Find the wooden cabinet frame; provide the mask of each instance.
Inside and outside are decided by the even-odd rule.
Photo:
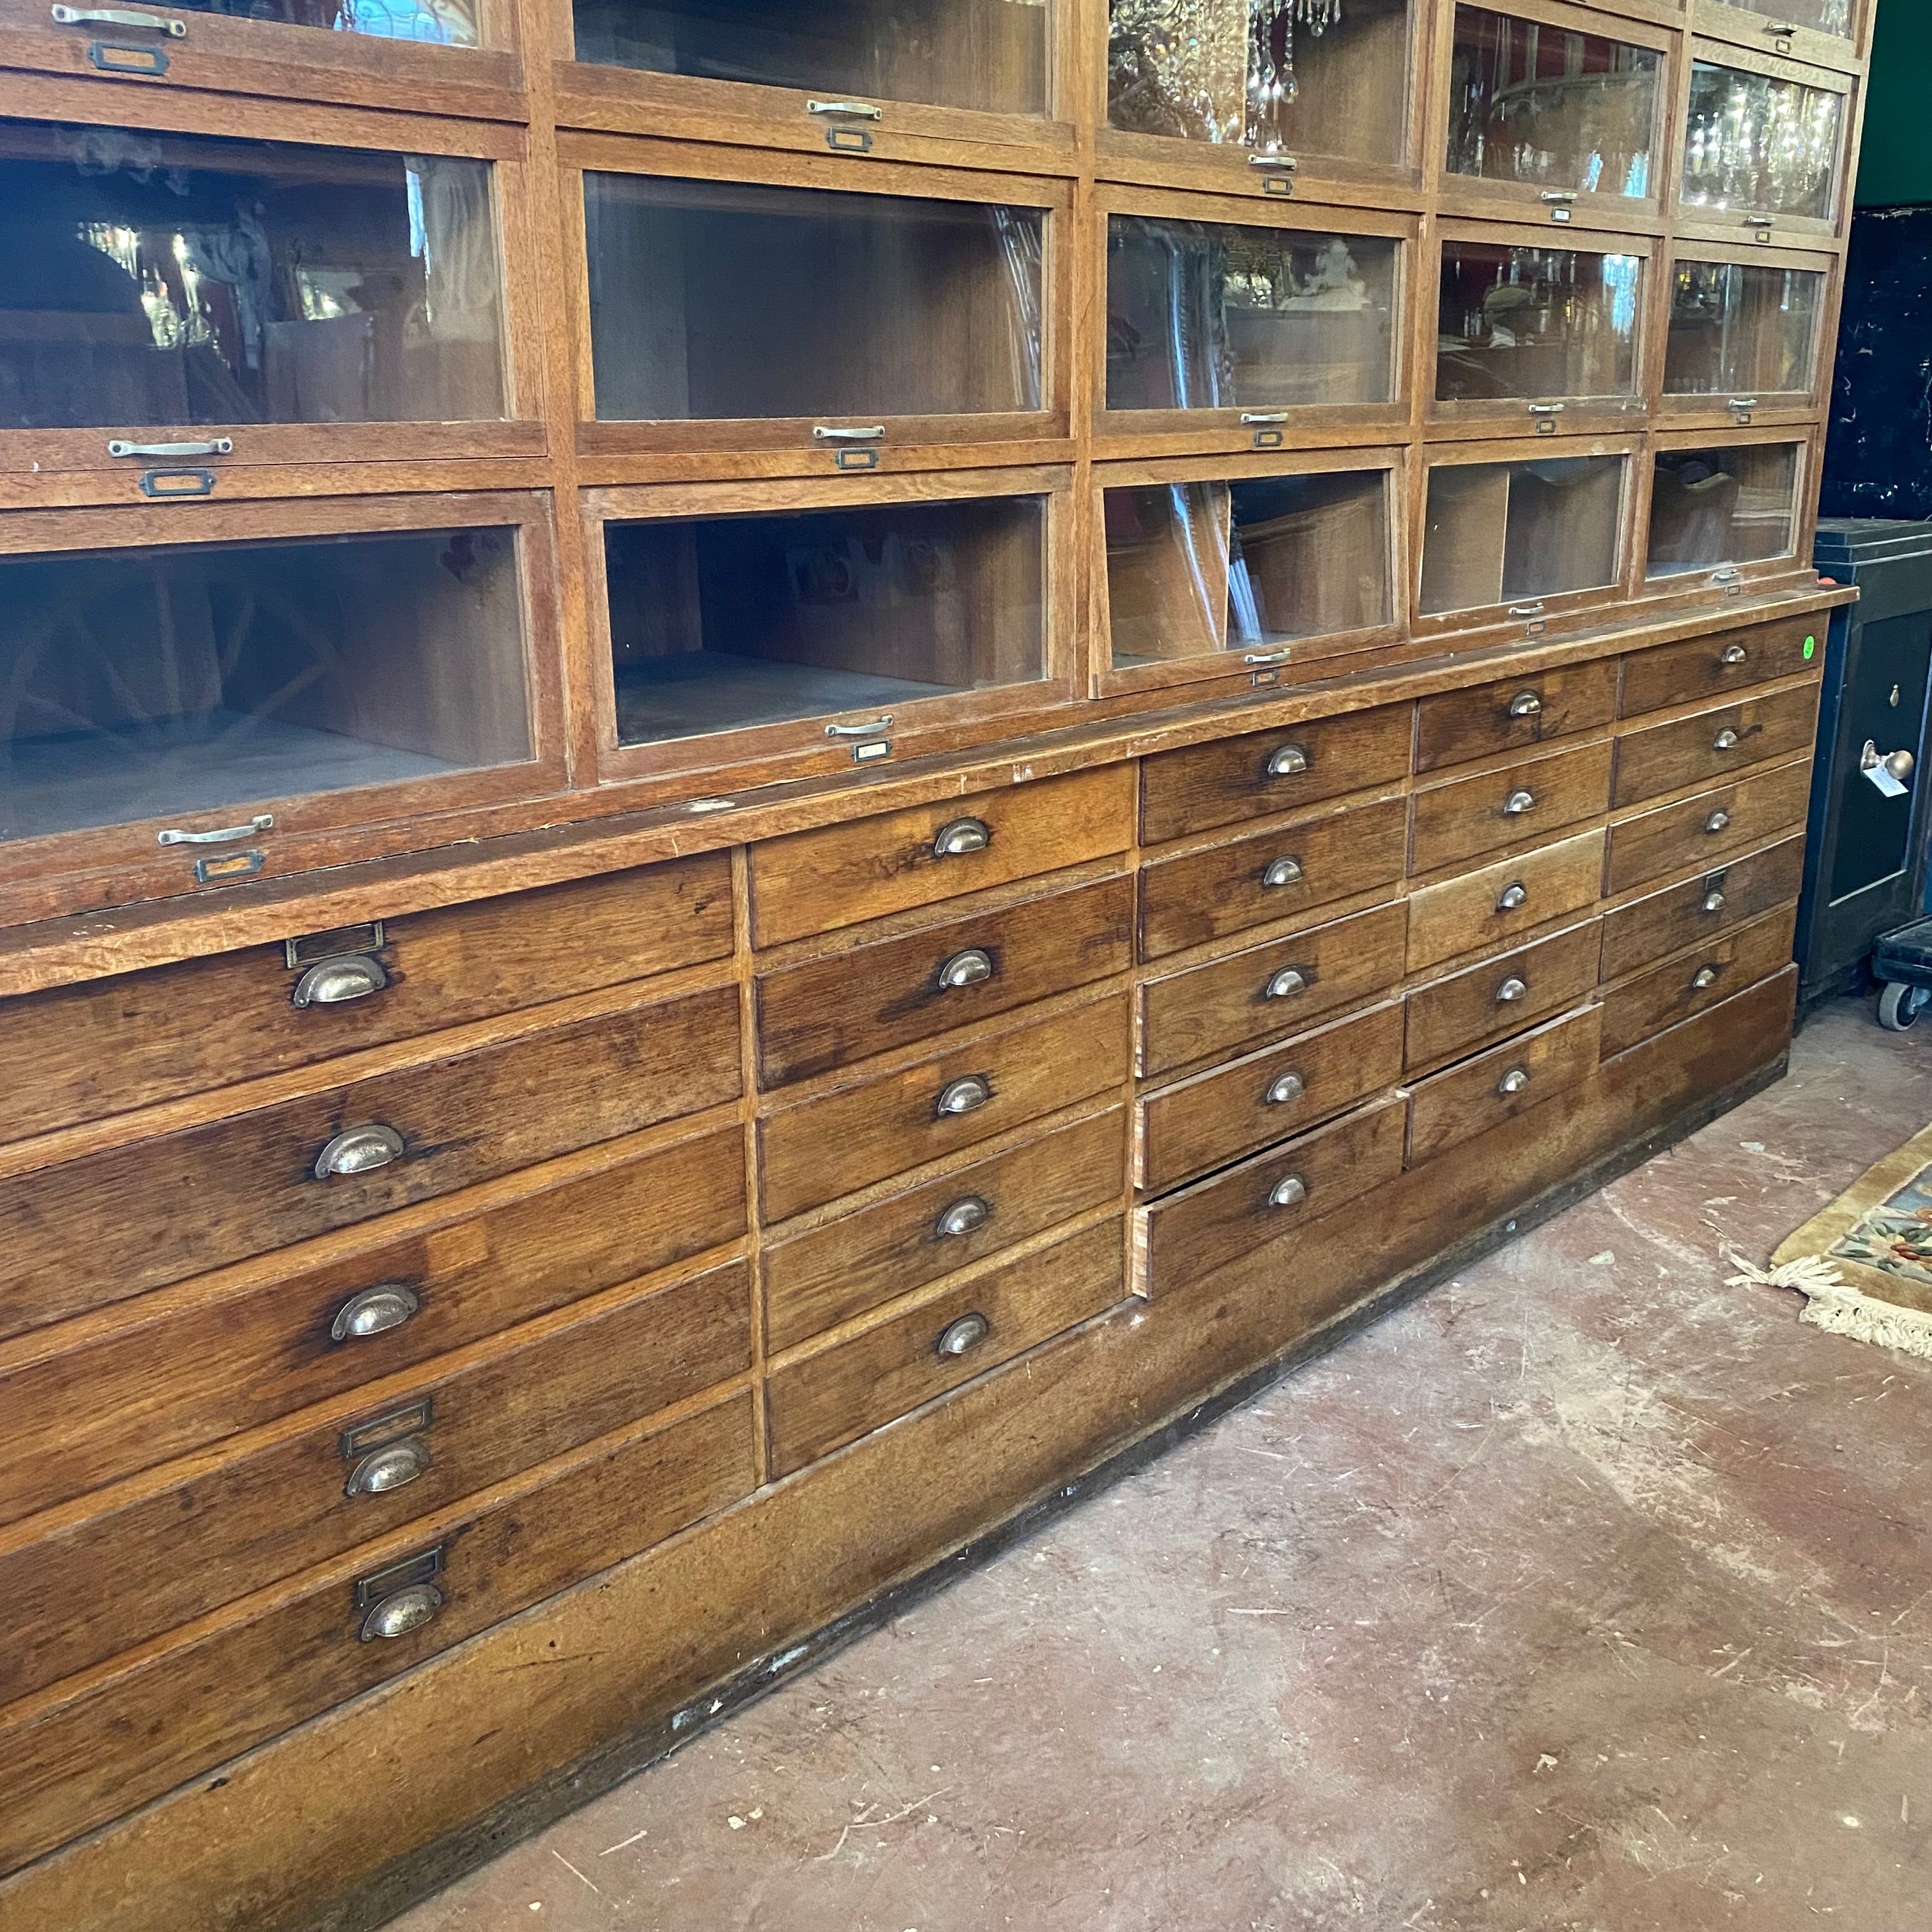
[[[1809,562],[1816,524],[1816,472],[1822,448],[1822,428],[1756,428],[1660,431],[1651,437],[1640,474],[1631,478],[1633,594],[1640,599],[1702,594],[1720,608],[1726,601],[1766,590],[1810,584],[1816,578]],[[1672,451],[1774,446],[1796,448],[1792,538],[1790,548],[1776,557],[1690,569],[1660,577],[1647,575],[1648,547],[1656,454]]]
[[[1851,34],[1843,38],[1803,25],[1790,34],[1773,33],[1774,26],[1792,24],[1776,8],[1775,0],[1688,0],[1694,31],[1701,36],[1762,52],[1784,56],[1813,64],[1862,74],[1868,68],[1875,14],[1874,0],[1851,0]]]

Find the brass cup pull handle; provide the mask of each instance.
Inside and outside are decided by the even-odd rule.
[[[428,1624],[440,1612],[446,1600],[441,1590],[431,1583],[419,1583],[404,1587],[378,1600],[370,1608],[359,1629],[360,1642],[402,1637]]]
[[[1300,1098],[1306,1090],[1304,1078],[1299,1072],[1291,1070],[1281,1074],[1269,1084],[1263,1094],[1264,1103],[1270,1106],[1287,1104]]]
[[[932,842],[932,851],[936,858],[965,855],[986,850],[992,842],[992,832],[984,821],[970,817],[948,821],[937,831]]]
[[[433,1466],[432,1452],[427,1442],[419,1436],[412,1436],[371,1450],[355,1465],[346,1480],[344,1494],[349,1498],[384,1494],[404,1487],[428,1472]]]
[[[935,1115],[941,1118],[967,1114],[986,1106],[993,1096],[988,1077],[976,1074],[956,1079],[943,1088],[934,1100]]]
[[[377,1170],[400,1159],[406,1150],[404,1138],[395,1129],[384,1124],[371,1124],[345,1130],[332,1138],[317,1155],[312,1172],[316,1180],[350,1177]]]
[[[1524,1091],[1530,1083],[1530,1074],[1526,1067],[1517,1066],[1509,1070],[1498,1082],[1496,1090],[1498,1095],[1505,1096],[1514,1096]]]
[[[1509,794],[1502,807],[1504,815],[1520,815],[1532,809],[1536,802],[1534,794],[1527,789],[1519,788]]]
[[[1721,890],[1712,890],[1706,893],[1700,903],[1700,910],[1708,914],[1715,914],[1722,911],[1726,904],[1726,896]]]
[[[986,1341],[992,1332],[989,1319],[980,1312],[973,1312],[958,1317],[944,1328],[935,1342],[935,1353],[943,1358],[961,1358]]]
[[[1544,710],[1544,701],[1540,694],[1533,690],[1526,690],[1519,693],[1511,699],[1508,707],[1508,716],[1516,718],[1539,716]]]
[[[274,820],[272,814],[262,814],[254,816],[248,823],[195,832],[178,829],[163,830],[157,836],[157,843],[161,846],[211,844],[234,842],[272,828]]]
[[[1528,896],[1526,889],[1520,882],[1512,884],[1506,887],[1496,902],[1496,910],[1504,912],[1518,910],[1526,904]]]
[[[117,8],[80,8],[58,3],[50,6],[50,17],[58,24],[98,24],[155,30],[175,39],[186,38],[187,24],[178,18],[162,16],[147,10]]]
[[[1275,1208],[1297,1205],[1307,1198],[1308,1190],[1305,1183],[1300,1177],[1292,1174],[1282,1178],[1270,1191],[1268,1198],[1269,1205]]]
[[[1264,775],[1270,778],[1304,774],[1310,769],[1311,760],[1305,746],[1292,742],[1282,745],[1270,754],[1264,766]]]
[[[1304,874],[1300,862],[1294,857],[1284,856],[1271,861],[1264,869],[1261,878],[1261,884],[1264,889],[1276,889],[1299,882]]]
[[[1271,976],[1264,988],[1264,997],[1271,999],[1292,997],[1306,990],[1307,982],[1304,974],[1298,969],[1287,967]]]
[[[422,1304],[416,1292],[403,1282],[386,1282],[360,1291],[348,1298],[338,1310],[330,1328],[331,1339],[338,1342],[368,1338],[404,1325],[418,1312]]]
[[[1706,820],[1703,829],[1707,834],[1715,836],[1726,829],[1731,822],[1730,813],[1720,808],[1712,812]]]
[[[975,1232],[986,1224],[993,1214],[991,1204],[979,1196],[968,1196],[952,1203],[940,1214],[934,1223],[934,1234],[939,1238],[958,1238]]]
[[[1708,988],[1716,982],[1719,976],[1720,968],[1707,964],[1699,968],[1693,975],[1690,984],[1693,989],[1701,990]]]
[[[1526,982],[1519,977],[1511,976],[1505,980],[1498,988],[1494,997],[1497,1004],[1507,1004],[1516,1003],[1526,998],[1528,989]]]
[[[806,106],[807,113],[812,116],[848,117],[880,122],[883,118],[882,109],[876,104],[854,100],[823,100],[808,99]]]
[[[1747,662],[1748,654],[1747,648],[1740,644],[1734,643],[1725,647],[1720,655],[1719,663],[1723,667],[1734,667]]]
[[[938,983],[941,990],[960,988],[990,980],[994,976],[995,967],[989,954],[980,948],[968,948],[948,958],[938,970]]]
[[[1713,751],[1723,752],[1735,748],[1739,742],[1738,733],[1734,729],[1726,728],[1720,731],[1713,741]]]
[[[380,962],[370,956],[358,954],[339,956],[317,962],[302,973],[291,994],[291,1004],[298,1009],[348,1003],[373,995],[385,989],[389,984],[388,973]]]

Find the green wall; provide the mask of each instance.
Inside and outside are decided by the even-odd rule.
[[[1879,0],[1856,200],[1861,207],[1932,203],[1932,4],[1927,0]]]

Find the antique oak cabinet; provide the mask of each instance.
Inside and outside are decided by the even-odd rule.
[[[1860,0],[0,0],[0,1922],[13,1932],[257,1932],[368,1924],[814,1654],[891,1592],[1762,1082],[1784,1064],[1821,632],[1838,592],[1807,569],[1871,8]]]

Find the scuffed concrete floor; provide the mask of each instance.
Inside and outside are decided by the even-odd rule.
[[[1724,1286],[1726,1246],[1754,1260],[1932,1115],[1932,1025],[1889,1036],[1850,1001],[1826,1010],[1798,1039],[1791,1077],[1696,1136],[1322,1359],[952,1587],[394,1923],[402,1932],[1232,1932],[1361,1926],[1379,1932],[1904,1931],[1932,1924],[1932,1538],[1926,1492],[1932,1365],[1799,1326],[1794,1296]]]

